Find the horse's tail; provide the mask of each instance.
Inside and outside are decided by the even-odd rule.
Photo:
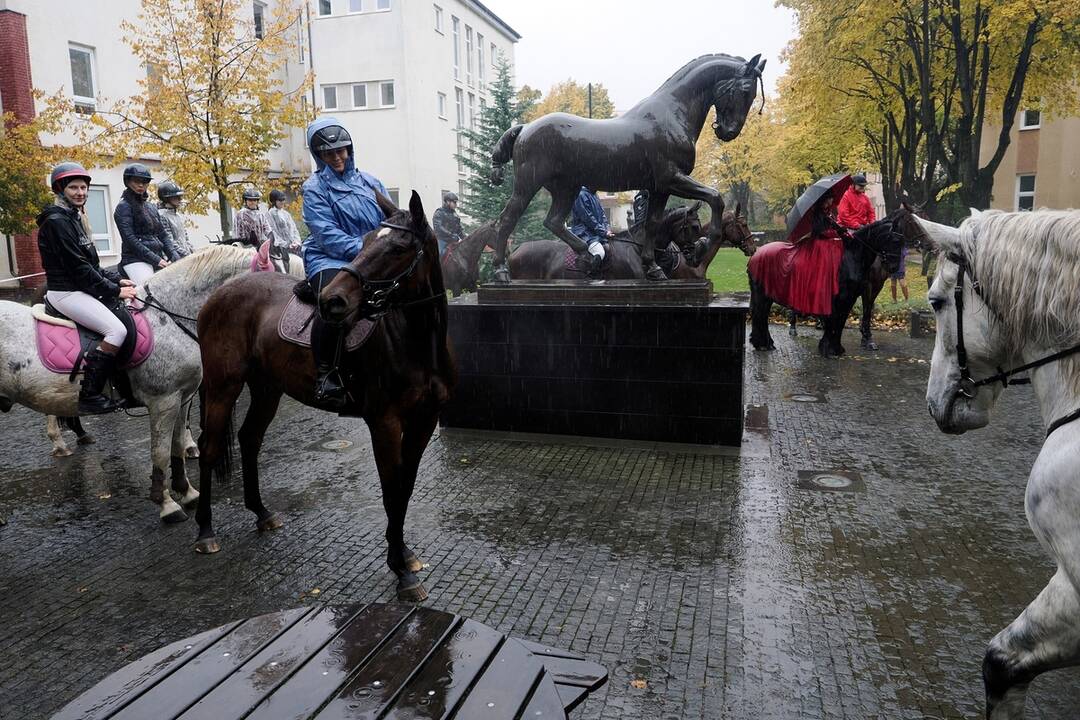
[[[491,157],[492,167],[490,177],[491,185],[501,185],[504,177],[503,166],[511,161],[514,144],[525,125],[520,124],[510,127],[500,138],[495,145]]]
[[[222,451],[219,460],[211,469],[214,480],[228,486],[235,466],[235,455],[233,449],[235,435],[234,420],[235,408],[225,425],[222,441]],[[200,414],[200,426],[206,428],[206,388],[201,383],[198,389]],[[204,432],[199,439],[198,444],[201,455],[206,455],[206,448],[202,445],[207,436]]]

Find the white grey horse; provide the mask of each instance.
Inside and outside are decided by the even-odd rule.
[[[1029,370],[1047,436],[1026,482],[1025,508],[1030,528],[1058,568],[1042,591],[1013,622],[990,641],[983,664],[987,717],[996,720],[1022,718],[1028,684],[1042,672],[1080,664],[1080,353],[1054,357],[1059,351],[1080,350],[1080,211],[1044,211],[1017,213],[975,212],[957,228],[919,221],[940,251],[938,275],[928,296],[937,318],[937,334],[927,391],[929,410],[942,432],[960,433],[988,425],[994,403],[1004,387],[1000,378],[1033,363]]]
[[[162,521],[179,522],[188,518],[182,507],[198,499],[198,493],[187,480],[184,461],[185,449],[190,437],[184,421],[187,409],[201,382],[200,347],[179,325],[194,331],[194,324],[179,317],[195,318],[210,293],[231,278],[250,271],[255,251],[224,245],[204,249],[155,274],[138,292],[141,301],[149,294],[176,318],[152,306],[144,310],[154,331],[154,351],[144,363],[128,372],[134,394],[149,410],[151,437],[151,500],[158,504]],[[70,382],[67,374],[52,372],[39,363],[30,308],[14,302],[0,301],[0,410],[7,410],[14,402],[45,414],[66,417],[76,415],[78,384]],[[171,469],[171,488],[180,497],[180,504],[174,501],[165,485],[166,472]]]

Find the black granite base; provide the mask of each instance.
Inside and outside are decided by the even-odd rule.
[[[685,304],[633,304],[634,287],[613,286],[606,299],[599,285],[582,283],[582,298],[560,306],[540,297],[529,303],[478,303],[476,294],[458,298],[450,303],[450,334],[460,371],[459,384],[441,419],[448,427],[704,444],[740,445],[743,425],[743,374],[746,301],[732,298]],[[563,282],[551,292],[575,292]],[[655,294],[655,285],[644,285],[642,292]],[[483,288],[488,296],[498,288]]]

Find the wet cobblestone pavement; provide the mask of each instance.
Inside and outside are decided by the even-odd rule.
[[[992,427],[957,438],[940,435],[925,409],[924,395],[931,341],[882,332],[879,353],[858,353],[855,332],[844,334],[853,357],[828,362],[815,356],[817,337],[804,327],[795,341],[775,326],[776,353],[747,353],[746,398],[761,431],[748,431],[742,454],[565,442],[518,442],[447,435],[436,437],[425,457],[409,516],[407,540],[429,566],[423,573],[432,607],[464,615],[518,636],[585,653],[610,669],[610,682],[573,714],[581,718],[970,718],[982,715],[980,668],[985,643],[1036,595],[1053,572],[1023,517],[1024,482],[1042,439],[1030,387],[1005,392]],[[86,423],[99,442],[65,459],[51,459],[42,418],[20,408],[0,418],[0,718],[44,718],[105,676],[160,645],[239,618],[312,603],[393,600],[393,578],[384,566],[384,519],[367,433],[361,424],[286,403],[272,427],[264,451],[263,498],[286,519],[282,531],[259,535],[242,503],[240,480],[216,490],[215,522],[224,551],[206,558],[193,553],[194,521],[164,527],[148,499],[148,430],[145,419],[93,419]],[[1069,669],[1044,675],[1033,684],[1027,710],[1032,718],[1073,718],[1080,703],[1080,673]],[[817,489],[806,470],[858,473],[852,488]],[[355,444],[340,450],[325,449],[323,443],[344,439]]]

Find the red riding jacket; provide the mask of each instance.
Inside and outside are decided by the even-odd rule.
[[[845,191],[838,207],[838,223],[845,227],[855,229],[875,221],[876,215],[872,204],[865,192],[861,193],[856,192],[852,186]]]

